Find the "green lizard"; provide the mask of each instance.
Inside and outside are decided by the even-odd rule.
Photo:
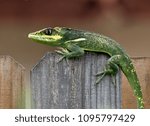
[[[119,44],[110,38],[103,35],[98,34],[85,31],[68,28],[62,27],[56,27],[54,28],[46,28],[36,32],[31,33],[27,36],[31,39],[40,43],[45,44],[52,46],[60,47],[63,49],[56,52],[59,53],[64,56],[63,57],[63,58],[67,58],[78,57],[84,55],[84,51],[102,52],[107,54],[111,57],[110,58],[107,63],[103,72],[97,74],[98,79],[97,79],[96,83],[98,84],[105,75],[109,75],[114,76],[120,68],[123,72],[127,78],[132,88],[137,99],[137,102],[138,108],[144,108],[143,98],[141,89],[139,81],[135,70],[131,60],[127,54],[124,49],[121,48]]]

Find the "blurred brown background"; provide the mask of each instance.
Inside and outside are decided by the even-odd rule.
[[[26,70],[27,83],[29,79],[29,71],[39,60],[47,51],[53,50],[53,48],[35,43],[31,42],[27,37],[28,33],[38,30],[45,27],[63,26],[77,28],[87,30],[104,34],[113,38],[117,41],[124,47],[131,57],[149,57],[150,55],[150,1],[148,0],[92,0],[0,0],[0,55],[9,55],[13,57],[18,61],[25,66]]]

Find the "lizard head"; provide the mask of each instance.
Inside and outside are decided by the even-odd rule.
[[[80,40],[81,37],[82,39],[82,36],[83,32],[69,28],[61,27],[55,27],[53,28],[47,28],[31,33],[29,33],[28,38],[29,38],[37,42],[50,45],[51,46],[62,46],[60,45],[67,41],[75,40],[77,40],[75,39]]]

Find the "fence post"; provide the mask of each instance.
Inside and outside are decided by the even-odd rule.
[[[58,61],[61,56],[55,53],[47,53],[39,62],[37,65],[35,65],[31,71],[31,84],[32,94],[33,108],[56,109],[91,109],[114,108],[121,108],[121,90],[120,86],[121,78],[120,71],[117,75],[115,79],[116,79],[116,84],[115,86],[112,82],[112,78],[108,76],[107,76],[102,80],[100,84],[96,85],[95,86],[95,81],[96,79],[95,74],[100,71],[102,71],[108,58],[108,56],[103,54],[93,53],[86,53],[83,57],[79,58],[73,59],[68,60],[68,62],[64,59],[63,61],[58,63]]]
[[[25,103],[24,92],[25,91],[24,86],[24,71],[25,71],[24,67],[14,60],[12,57],[8,56],[0,56],[0,106],[1,110],[3,108],[11,109],[9,108],[23,108],[25,107]]]

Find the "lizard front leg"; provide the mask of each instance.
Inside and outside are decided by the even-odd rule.
[[[60,61],[65,58],[67,59],[76,57],[80,57],[80,56],[84,55],[84,50],[75,44],[68,44],[68,43],[64,46],[65,47],[60,50],[57,50],[55,51],[63,56]]]

